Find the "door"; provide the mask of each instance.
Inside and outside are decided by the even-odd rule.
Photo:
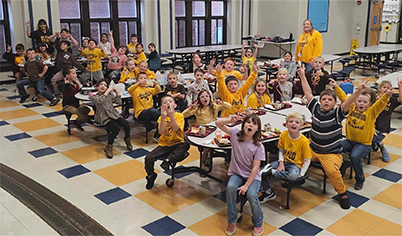
[[[368,42],[368,46],[378,45],[380,41],[382,16],[383,7],[384,1],[380,0],[371,0],[370,3],[370,20],[369,29]]]

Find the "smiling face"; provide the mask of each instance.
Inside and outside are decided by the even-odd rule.
[[[370,100],[370,96],[367,94],[363,95],[360,95],[356,101],[355,100],[356,108],[359,112],[363,112],[367,110],[370,106],[371,104]]]
[[[320,98],[320,103],[323,111],[329,111],[335,107],[336,101],[331,95],[322,95]]]
[[[68,32],[64,31],[63,30],[60,34],[62,39],[67,39],[69,36]]]
[[[138,43],[138,38],[136,37],[131,37],[130,40],[131,43],[136,44]]]
[[[108,86],[106,82],[104,81],[102,81],[96,88],[98,92],[98,93],[102,94],[105,93],[108,88]]]
[[[147,83],[147,79],[148,79],[147,75],[141,74],[139,74],[137,79],[137,83],[138,83],[140,87],[145,87]]]
[[[18,56],[20,56],[24,55],[24,49],[17,49],[16,52]]]
[[[151,45],[148,45],[148,48],[150,52],[151,52],[155,51],[155,47]]]
[[[167,82],[168,82],[170,86],[174,88],[177,87],[177,83],[178,79],[176,75],[172,74],[170,74],[169,76],[168,74]]]
[[[106,43],[108,39],[108,36],[106,35],[102,35],[101,39],[102,43]]]
[[[60,45],[60,49],[63,51],[67,51],[68,47],[69,46],[65,43],[63,41]]]
[[[127,48],[125,47],[120,47],[118,51],[120,55],[122,55],[126,53]]]
[[[70,80],[75,79],[77,78],[77,74],[75,69],[73,68],[69,70],[69,74],[66,75],[67,80],[68,79],[72,79]]]
[[[246,57],[250,57],[249,58],[253,56],[253,52],[252,49],[248,48],[245,52]]]
[[[277,74],[277,78],[280,83],[286,82],[286,81],[288,78],[288,73],[284,70],[279,70]]]
[[[87,46],[88,48],[89,43],[90,42],[86,39],[82,41],[82,46],[86,48]]]
[[[386,90],[392,89],[392,87],[391,83],[385,83],[379,88],[379,92],[381,96],[382,95],[388,91]]]
[[[313,69],[317,71],[318,70],[322,69],[324,66],[324,60],[320,58],[316,58],[315,60],[314,58],[312,65]]]
[[[129,60],[128,62],[127,60],[127,69],[130,71],[134,71],[135,67],[135,62],[133,60]]]
[[[312,25],[310,21],[309,20],[306,20],[305,22],[304,20],[303,27],[305,33],[310,33],[312,30]]]
[[[199,99],[198,99],[202,106],[209,106],[211,99],[210,94],[206,91],[203,92],[199,94]]]
[[[299,118],[293,117],[291,118],[289,118],[285,124],[289,131],[289,133],[294,133],[299,132],[299,131],[303,125],[302,119],[301,121]]]
[[[225,70],[228,72],[232,71],[234,67],[234,62],[231,60],[227,60],[224,65],[225,66]]]
[[[45,31],[47,26],[47,23],[43,21],[39,23],[39,29],[43,31]]]
[[[141,73],[142,72],[146,72],[146,71],[148,67],[147,62],[146,64],[144,60],[143,62],[140,62],[138,66]]]
[[[35,51],[33,50],[29,50],[28,52],[27,50],[27,55],[29,60],[34,60],[35,58]]]
[[[43,45],[39,47],[40,52],[45,52],[47,48],[45,47],[47,46]]]
[[[261,81],[257,83],[255,89],[256,93],[257,92],[261,97],[263,93],[266,92],[267,88],[266,83],[263,81]]]
[[[291,61],[292,60],[292,56],[288,53],[287,52],[284,56],[284,60],[287,62]]]
[[[234,93],[237,91],[238,87],[238,82],[236,80],[232,80],[227,83],[227,87],[229,91],[229,92]]]

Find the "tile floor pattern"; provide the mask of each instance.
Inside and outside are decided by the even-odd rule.
[[[21,105],[13,92],[13,85],[1,85],[0,90],[0,162],[21,172],[50,189],[81,209],[116,235],[223,235],[226,222],[226,205],[224,201],[225,186],[209,178],[202,178],[197,174],[184,174],[178,177],[173,188],[166,188],[165,181],[169,176],[156,164],[158,175],[155,187],[151,190],[145,190],[145,174],[143,162],[145,155],[157,145],[153,140],[148,144],[144,143],[144,128],[137,125],[130,119],[134,150],[129,152],[125,150],[121,132],[114,146],[114,159],[106,159],[103,150],[105,143],[105,131],[90,125],[84,126],[85,133],[73,129],[71,136],[67,134],[65,125],[66,119],[60,111],[61,105],[49,107],[47,102],[43,100],[39,103],[27,102]],[[348,210],[342,210],[335,199],[336,193],[329,183],[327,187],[327,194],[322,195],[322,172],[313,168],[309,170],[310,177],[303,186],[294,188],[291,195],[290,210],[285,210],[286,193],[280,181],[273,181],[272,186],[277,195],[275,200],[262,205],[264,216],[264,235],[402,235],[402,115],[394,112],[392,125],[395,131],[386,138],[385,142],[391,155],[391,161],[387,163],[382,162],[378,153],[372,154],[372,165],[364,164],[364,170],[367,178],[362,192],[353,189],[354,179],[344,178],[353,207]],[[1,235],[9,233],[43,235],[56,233],[45,226],[36,226],[37,217],[25,209],[1,189]],[[250,235],[252,230],[250,207],[246,203],[244,219],[238,226],[236,235]],[[216,159],[213,174],[223,179],[227,179],[225,165],[222,160]],[[192,147],[188,158],[179,165],[198,165],[199,159],[197,148]],[[16,212],[9,211],[14,203]]]

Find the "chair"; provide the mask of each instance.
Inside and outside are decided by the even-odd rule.
[[[183,168],[175,168],[176,164],[175,162],[174,165],[172,169],[171,170],[171,178],[167,179],[165,183],[167,187],[171,188],[174,186],[175,176],[174,178],[175,174],[176,174],[188,172],[188,170]],[[189,155],[189,154],[187,151],[182,159],[182,160],[186,159]],[[165,156],[164,158],[160,158],[161,160],[165,160],[166,158]]]
[[[287,196],[286,205],[285,209],[290,209],[289,200],[290,202],[290,194],[294,186],[304,184],[305,180],[310,176],[306,173],[305,175],[297,179],[292,181],[290,180],[285,180],[285,182],[282,186],[287,188]]]
[[[148,133],[154,129],[156,129],[158,125],[156,121],[150,121],[146,122],[136,119],[138,118],[133,117],[133,120],[138,123],[144,126],[145,127],[145,131],[146,139],[145,143],[148,143]]]

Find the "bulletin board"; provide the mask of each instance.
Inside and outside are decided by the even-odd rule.
[[[319,31],[320,32],[327,32],[328,30],[329,9],[329,0],[309,0],[308,3],[308,19],[312,21],[315,30]]]
[[[397,23],[399,19],[400,11],[400,0],[385,0],[384,2],[383,9],[382,22],[384,23],[388,23],[392,24],[393,23]]]

